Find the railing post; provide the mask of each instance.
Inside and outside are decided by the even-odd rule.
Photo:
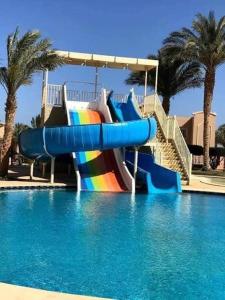
[[[168,115],[166,121],[167,122],[166,127],[166,143],[168,143],[169,137],[169,132],[170,118]]]
[[[154,95],[154,106],[153,111],[156,112],[156,92]]]
[[[63,88],[62,86],[63,90],[63,100],[62,98],[63,102],[62,104],[66,102],[67,98],[67,95],[66,84],[63,84]]]
[[[146,69],[145,74],[145,80],[144,93],[145,98],[147,95],[147,83],[148,73]]]
[[[189,175],[188,173],[189,177],[188,183],[190,186],[192,174],[192,154],[190,154],[189,168]]]
[[[146,97],[144,97],[143,106],[143,114],[145,117],[146,109]]]
[[[175,124],[176,120],[176,116],[174,116],[173,119],[173,140],[175,140],[175,131],[176,129]]]

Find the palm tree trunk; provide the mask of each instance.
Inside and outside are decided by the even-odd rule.
[[[0,176],[3,177],[7,176],[8,172],[9,162],[9,158],[10,150],[13,134],[14,129],[14,125],[16,109],[16,99],[15,94],[8,94],[6,102],[6,106],[5,111],[6,111],[5,118],[5,124],[3,140],[1,147],[0,154]]]
[[[213,93],[215,82],[215,68],[211,67],[206,70],[204,85],[204,120],[203,141],[203,170],[210,170],[209,157],[210,137],[210,130],[209,123],[210,119],[211,107],[213,97]]]
[[[163,98],[162,105],[167,116],[169,114],[170,108],[170,97],[166,96],[163,96]]]

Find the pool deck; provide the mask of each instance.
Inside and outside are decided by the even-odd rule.
[[[225,196],[225,186],[221,186],[210,184],[206,182],[202,182],[203,177],[204,178],[206,178],[209,176],[197,175],[192,175],[192,177],[190,185],[183,185],[182,187],[183,191],[188,192],[196,192],[209,193],[224,194]]]
[[[64,188],[68,187],[75,188],[76,186],[75,182],[75,178],[64,175],[59,175],[55,177],[55,181],[52,185],[49,180],[49,179],[45,177],[45,178],[41,177],[40,172],[35,171],[35,175],[32,180],[30,180],[29,173],[29,167],[28,165],[24,165],[22,166],[16,167],[12,167],[10,168],[8,176],[9,176],[9,180],[0,180],[0,189],[15,188],[21,188],[19,189],[26,188]]]
[[[55,178],[55,182],[52,184],[50,183],[48,178],[42,178],[39,173],[36,172],[35,176],[31,182],[29,175],[29,167],[26,165],[18,167],[12,167],[9,172],[10,180],[0,180],[0,189],[9,189],[14,188],[12,189],[41,188],[76,188],[75,179],[68,176],[63,175]],[[225,186],[221,186],[205,183],[207,182],[202,182],[202,178],[207,178],[207,176],[199,175],[192,175],[192,179],[190,185],[183,185],[182,187],[184,192],[197,192],[210,193],[225,194]]]
[[[5,300],[58,300],[99,300],[104,299],[106,300],[106,298],[102,298],[86,296],[75,295],[63,293],[47,291],[38,289],[30,288],[14,285],[2,283],[0,283],[0,299]]]

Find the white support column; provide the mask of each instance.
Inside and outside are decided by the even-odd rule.
[[[30,164],[30,180],[33,180],[34,164],[35,161],[31,161],[33,162]]]
[[[158,79],[158,66],[156,67],[156,71],[155,84],[155,91],[154,91],[156,95],[157,93]]]
[[[135,147],[134,160],[134,171],[133,178],[134,176],[135,188],[136,186],[136,177],[137,173],[138,161],[138,147]]]
[[[96,67],[95,78],[95,92],[94,90],[95,96],[95,100],[97,97],[98,83],[99,74],[98,73],[98,67]]]
[[[146,69],[145,74],[145,80],[144,93],[145,98],[147,95],[147,83],[148,73]]]
[[[45,118],[45,107],[47,103],[48,93],[48,89],[47,91],[48,85],[48,70],[46,69],[43,73],[42,90],[42,94],[41,111],[41,125],[44,126]]]
[[[189,164],[189,174],[188,185],[192,184],[191,183],[192,175],[192,161],[193,157],[191,153],[191,156]]]
[[[47,90],[48,80],[48,70],[46,69],[43,73],[42,89],[42,106],[46,105],[47,92],[46,88]]]
[[[51,159],[51,170],[50,179],[50,183],[53,184],[54,182],[54,177],[55,163],[55,159],[53,156]]]

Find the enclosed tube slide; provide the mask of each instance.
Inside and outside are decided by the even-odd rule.
[[[132,134],[138,129],[135,125],[126,132],[118,128],[118,133],[116,133],[115,128],[119,125],[112,123],[110,112],[106,103],[106,91],[102,89],[101,98],[97,101],[82,102],[80,101],[70,101],[65,97],[65,103],[67,114],[68,124],[72,126],[85,126],[85,128],[89,128],[90,124],[97,124],[102,128],[101,133],[102,135],[97,142],[97,148],[81,150],[79,149],[73,152],[74,163],[77,179],[78,189],[82,190],[97,191],[110,191],[114,192],[129,191],[135,191],[134,181],[125,163],[122,159],[120,151],[117,149],[121,147],[122,139],[132,144],[137,142],[133,140]],[[150,130],[147,139],[151,139],[155,135],[156,129],[156,124],[152,118],[148,120]],[[96,133],[92,132],[89,131],[89,137],[92,139],[96,139]],[[113,126],[114,130],[110,130],[111,126]],[[105,125],[109,129],[105,130]],[[85,136],[85,140],[89,139]],[[100,145],[104,142],[104,146]],[[144,138],[139,136],[140,139]]]
[[[139,153],[138,160],[137,179],[141,185],[145,187],[148,193],[168,193],[181,192],[181,179],[179,173],[166,168],[155,163],[153,155],[143,153]],[[124,122],[134,120],[138,121],[143,120],[140,113],[136,103],[134,101],[134,94],[132,90],[128,97],[127,102],[121,103],[113,99],[113,93],[109,93],[108,102],[107,102],[111,112],[114,121],[122,122],[120,124]],[[134,152],[126,152],[126,162],[129,169],[132,172],[134,168]]]
[[[134,185],[133,180],[128,170],[116,151],[110,149],[131,146],[137,146],[146,143],[149,139],[153,138],[156,132],[156,122],[152,118],[135,121],[119,123],[104,123],[110,120],[108,109],[105,102],[101,100],[99,103],[95,101],[91,102],[66,101],[66,106],[69,126],[51,127],[46,128],[30,129],[22,132],[19,139],[20,150],[23,155],[31,159],[51,157],[55,157],[60,154],[73,153],[76,170],[78,190],[99,191],[134,191]]]

